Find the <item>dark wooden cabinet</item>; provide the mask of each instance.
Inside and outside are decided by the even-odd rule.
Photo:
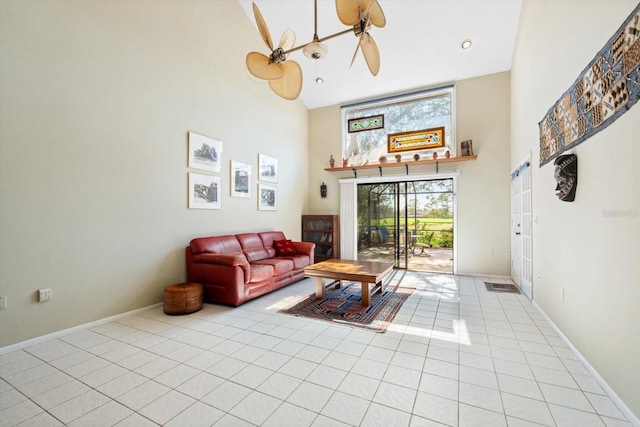
[[[315,263],[333,258],[340,259],[339,218],[337,215],[302,215],[302,241],[311,242],[316,244],[314,255]]]

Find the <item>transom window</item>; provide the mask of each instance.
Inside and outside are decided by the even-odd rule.
[[[454,86],[444,88],[349,105],[342,106],[343,127],[342,136],[342,156],[349,159],[349,164],[354,165],[377,162],[381,156],[386,156],[389,162],[397,160],[393,156],[400,155],[402,161],[411,160],[416,153],[422,158],[431,158],[433,151],[437,152],[439,157],[443,157],[448,149],[452,157],[456,155],[456,147],[454,131],[455,123]],[[444,126],[444,147],[388,152],[388,135],[393,134],[438,128]]]

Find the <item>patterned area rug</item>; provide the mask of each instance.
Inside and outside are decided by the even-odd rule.
[[[415,289],[396,286],[388,286],[382,294],[378,293],[371,295],[371,305],[367,307],[361,306],[361,293],[360,284],[343,282],[343,286],[338,289],[330,288],[325,290],[325,299],[317,300],[314,293],[291,306],[278,312],[299,316],[325,320],[368,329],[378,332],[385,332],[404,302],[412,293]]]
[[[512,284],[507,284],[487,282],[484,282],[487,290],[489,291],[498,292],[513,293],[517,293],[519,294],[520,292],[517,286]]]

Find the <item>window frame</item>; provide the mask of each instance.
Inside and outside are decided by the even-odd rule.
[[[348,128],[348,121],[347,117],[348,113],[354,110],[360,110],[374,107],[379,108],[396,104],[409,102],[415,100],[438,97],[448,94],[450,98],[450,117],[449,142],[445,148],[408,151],[404,154],[420,153],[430,156],[432,152],[441,150],[443,155],[445,150],[449,150],[451,157],[457,156],[456,123],[456,89],[455,85],[449,85],[440,87],[402,94],[395,95],[369,100],[343,105],[341,107],[341,119],[342,123],[341,134],[341,151],[343,159],[347,154],[347,139],[349,135]],[[385,129],[388,125],[386,115],[385,118]],[[368,162],[377,161],[377,159],[367,159]],[[363,113],[364,117],[368,113]],[[385,155],[389,156],[388,151]]]

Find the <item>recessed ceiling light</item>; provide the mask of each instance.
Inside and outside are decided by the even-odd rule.
[[[465,40],[464,40],[461,45],[462,49],[469,49],[472,45],[472,41],[469,39]]]
[[[315,80],[315,82],[319,85],[323,84],[324,81],[323,78],[319,77],[318,76]]]

